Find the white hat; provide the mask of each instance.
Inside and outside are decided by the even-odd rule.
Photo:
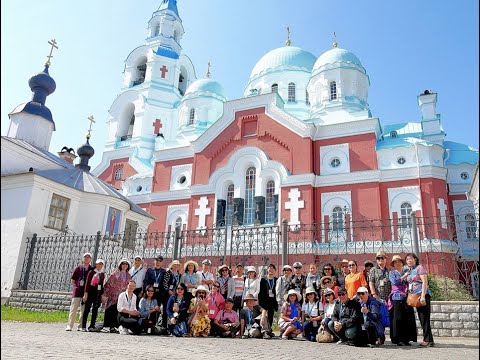
[[[140,255],[136,255],[134,258],[135,261],[137,258],[141,260],[143,260],[143,259]]]
[[[205,291],[206,295],[208,296],[210,292],[205,286],[201,285],[200,284],[197,288],[192,290],[193,297],[194,296],[196,296],[197,291]]]
[[[293,267],[296,268],[303,268],[303,267],[302,263],[297,261],[298,262],[294,262]]]
[[[285,270],[288,269],[293,271],[292,267],[289,265],[284,265],[282,269],[283,272]]]
[[[203,264],[210,265],[212,264],[210,260],[208,259],[204,259],[202,262],[202,266]]]
[[[104,260],[102,259],[97,259],[95,263],[95,264],[99,264],[100,263],[104,264]]]
[[[317,293],[315,289],[313,289],[315,288],[311,286],[307,288],[306,287],[305,295],[307,295],[311,293],[317,294],[315,293]]]
[[[130,269],[131,268],[131,264],[130,261],[125,258],[122,258],[118,263],[117,267],[120,268],[122,263],[125,262],[128,264],[128,268]]]
[[[369,292],[367,288],[365,287],[360,287],[357,289],[357,293],[360,292],[367,293]]]
[[[83,256],[83,258],[89,256],[91,258],[92,258],[92,254],[90,252],[86,252]]]
[[[257,273],[257,271],[255,267],[253,266],[249,266],[249,268],[248,266],[246,270],[248,274],[248,272],[253,272]]]
[[[169,264],[168,268],[170,268],[171,270],[172,265],[177,265],[181,266],[181,264],[179,260],[174,260]]]
[[[288,301],[289,296],[292,294],[296,295],[297,297],[297,301],[301,302],[302,297],[300,293],[293,289],[291,289],[291,291],[290,289],[286,295],[285,293],[284,300],[287,301]]]

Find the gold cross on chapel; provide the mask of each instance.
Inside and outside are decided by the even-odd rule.
[[[49,67],[51,63],[50,59],[53,57],[52,53],[54,48],[58,49],[57,43],[55,39],[51,39],[53,40],[48,41],[48,45],[49,43],[51,46],[50,53],[47,57],[47,62],[46,60],[45,66]]]
[[[95,123],[93,115],[90,115],[88,118],[89,122],[90,120],[90,124],[87,134],[87,138],[90,138],[91,137],[90,133],[91,135],[91,128],[93,123]]]

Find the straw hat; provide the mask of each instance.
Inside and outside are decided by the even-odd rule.
[[[405,262],[400,255],[394,255],[391,260],[390,265],[393,266],[393,263],[398,260],[402,262],[403,265],[405,265]]]
[[[320,280],[320,284],[323,284],[324,282],[324,280],[330,280],[333,285],[333,278],[330,276],[323,276]]]
[[[198,270],[199,267],[198,263],[192,260],[189,260],[185,262],[184,266],[184,270],[186,273],[189,264],[193,264],[194,266],[194,272]]]
[[[201,285],[200,284],[197,288],[192,291],[193,296],[196,296],[196,293],[199,291],[205,291],[206,295],[208,296],[210,292],[205,286]]]
[[[230,270],[228,266],[229,265],[223,264],[220,266],[219,265],[218,272],[221,272],[223,268],[224,269],[227,268],[225,269]]]
[[[297,298],[297,301],[301,302],[302,297],[300,293],[293,289],[291,289],[291,291],[290,289],[286,295],[285,293],[284,300],[287,301],[288,301],[288,299],[291,294],[295,294]]]
[[[181,264],[179,260],[173,260],[168,266],[169,269],[171,269],[172,265],[177,265],[181,266]]]
[[[337,266],[341,268],[342,264],[347,264],[348,266],[349,261],[346,259],[341,260],[337,265],[339,265]]]
[[[383,250],[379,250],[376,254],[376,257],[382,257],[386,258],[386,255],[384,251]]]
[[[253,294],[249,293],[245,296],[246,297],[242,299],[244,300],[242,301],[253,300],[257,301],[256,297]]]
[[[311,286],[307,288],[306,287],[305,296],[306,296],[311,293],[312,293],[316,294],[316,290]]]

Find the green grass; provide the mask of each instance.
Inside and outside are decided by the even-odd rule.
[[[7,306],[1,306],[1,320],[6,320],[24,322],[52,323],[61,322],[67,323],[69,313],[66,311],[35,311],[18,308]],[[103,314],[99,313],[96,321],[103,321]],[[75,320],[78,322],[78,319]]]
[[[432,275],[428,274],[428,282],[430,290],[432,294],[432,301],[472,301],[476,299],[471,295],[469,291],[460,281],[449,278],[444,276]]]

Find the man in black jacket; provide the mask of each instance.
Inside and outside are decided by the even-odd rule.
[[[277,277],[275,277],[276,269],[275,264],[270,264],[268,267],[268,274],[266,278],[262,278],[260,282],[260,289],[258,297],[260,306],[267,311],[268,315],[268,321],[271,329],[273,321],[274,313],[278,308],[278,303],[276,297],[276,287]]]
[[[348,343],[352,343],[356,346],[364,346],[366,345],[362,330],[363,320],[360,303],[356,300],[349,300],[346,289],[343,287],[338,290],[338,294],[340,301],[335,304],[332,320],[328,324],[329,331],[338,339],[337,344]]]
[[[148,286],[153,286],[154,290],[154,294],[153,298],[157,300],[157,303],[163,305],[162,310],[162,325],[165,329],[167,326],[167,321],[166,306],[169,298],[169,294],[170,272],[166,272],[166,270],[162,268],[161,264],[163,260],[163,256],[157,256],[155,259],[154,268],[149,268],[146,273],[144,281],[144,293]]]

